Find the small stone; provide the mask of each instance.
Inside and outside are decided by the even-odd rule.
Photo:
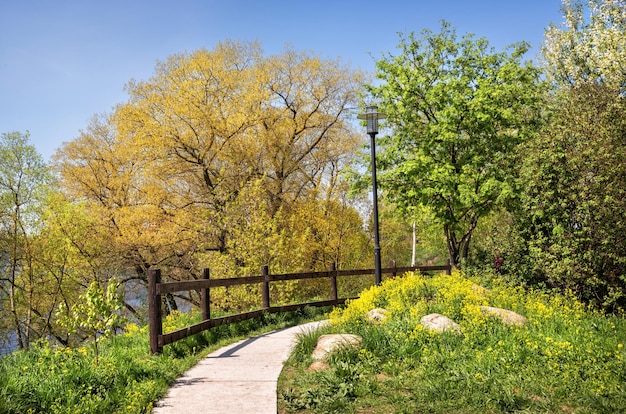
[[[480,308],[482,312],[493,316],[498,318],[505,324],[511,326],[523,326],[527,322],[527,318],[515,312],[509,310],[493,307],[485,306],[481,306]]]
[[[356,347],[363,341],[361,336],[349,334],[328,334],[318,337],[317,345],[311,357],[316,361],[323,360],[327,357],[327,355],[342,347]]]
[[[388,316],[389,312],[385,309],[381,308],[377,308],[370,310],[366,315],[366,320],[370,322],[379,323],[383,322]]]
[[[431,329],[440,332],[451,331],[460,334],[461,332],[461,327],[451,319],[441,314],[434,313],[422,317],[420,321],[421,325],[428,329]]]
[[[482,286],[475,284],[470,288],[473,290],[473,291],[484,297],[488,296],[492,293],[491,292],[490,290],[485,288]]]
[[[328,362],[322,360],[318,360],[316,361],[315,361],[309,366],[307,370],[313,372],[325,370],[330,368]]]

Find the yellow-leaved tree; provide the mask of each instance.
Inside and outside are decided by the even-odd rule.
[[[204,49],[172,56],[158,64],[152,78],[128,84],[129,101],[117,106],[112,114],[94,118],[88,128],[75,140],[64,145],[56,154],[56,164],[64,189],[76,199],[88,203],[101,231],[108,234],[109,251],[115,251],[135,278],[143,280],[149,267],[161,267],[166,278],[185,279],[199,277],[201,267],[219,268],[220,274],[211,273],[215,278],[259,271],[258,266],[268,265],[277,271],[309,270],[336,261],[350,267],[360,255],[349,249],[363,249],[367,242],[359,216],[346,199],[347,187],[341,183],[341,172],[361,143],[362,135],[353,130],[352,123],[363,76],[337,61],[290,49],[276,55],[265,56],[258,44],[226,41],[209,50]]]

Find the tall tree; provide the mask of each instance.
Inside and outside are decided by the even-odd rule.
[[[29,135],[18,132],[2,133],[0,140],[0,239],[0,257],[2,261],[0,269],[0,299],[3,303],[0,307],[0,313],[4,322],[8,321],[16,336],[19,348],[27,348],[31,340],[31,333],[35,332],[35,338],[44,334],[35,330],[36,306],[38,299],[38,289],[43,276],[34,265],[36,254],[33,241],[41,224],[40,220],[46,194],[50,187],[51,178],[43,159],[29,143]]]
[[[527,146],[522,177],[521,210],[518,214],[518,228],[526,244],[524,255],[529,257],[529,278],[559,288],[573,290],[582,299],[610,310],[626,307],[626,249],[624,212],[626,208],[626,107],[622,99],[609,87],[586,83],[565,92],[550,124],[539,137]]]
[[[450,258],[455,265],[467,258],[473,232],[479,220],[509,196],[513,189],[512,153],[536,129],[540,99],[540,71],[530,63],[523,63],[522,57],[529,47],[524,43],[515,44],[503,52],[495,52],[484,38],[476,39],[470,34],[459,40],[449,23],[443,22],[439,34],[426,30],[419,36],[401,37],[398,56],[387,55],[377,62],[377,76],[383,83],[379,86],[368,86],[373,98],[378,100],[392,130],[391,135],[380,140],[380,183],[389,198],[405,211],[419,205],[427,206],[442,226],[445,234]]]
[[[560,25],[551,24],[544,33],[546,37],[542,53],[547,73],[550,80],[560,86],[572,86],[583,83],[601,83],[610,88],[617,89],[622,93],[626,93],[626,0],[564,0],[562,9],[565,21]]]
[[[263,89],[264,75],[259,69],[260,47],[253,43],[224,42],[211,51],[202,49],[189,54],[174,55],[157,65],[156,72],[149,80],[128,84],[130,101],[119,108],[115,116],[115,125],[121,142],[138,149],[136,155],[147,162],[144,177],[151,189],[146,195],[162,194],[170,209],[177,210],[184,206],[189,209],[200,208],[205,211],[202,216],[214,221],[205,237],[213,243],[213,247],[223,251],[226,245],[227,230],[219,226],[219,218],[228,203],[233,201],[242,185],[253,178],[253,173],[242,161],[259,155],[254,132],[259,122],[261,103],[269,93]]]
[[[525,147],[520,201],[521,207],[517,213],[517,226],[523,239],[516,257],[528,257],[527,262],[517,263],[519,271],[525,273],[527,280],[575,291],[580,298],[609,310],[623,309],[626,304],[626,284],[624,280],[626,265],[624,214],[626,163],[626,124],[624,98],[626,91],[626,3],[621,0],[590,0],[585,3],[581,1],[565,1],[563,8],[565,23],[560,27],[553,25],[547,29],[543,54],[548,76],[556,88],[552,103],[554,113],[549,123],[536,138]]]
[[[204,49],[172,56],[158,65],[151,79],[128,84],[129,101],[117,107],[111,116],[98,118],[74,141],[63,146],[57,155],[56,164],[66,189],[73,197],[85,200],[95,215],[101,217],[102,228],[111,230],[113,246],[142,274],[150,266],[169,267],[168,276],[180,270],[180,277],[199,276],[198,260],[204,260],[209,252],[232,255],[235,263],[254,265],[260,260],[278,260],[271,252],[251,253],[237,237],[263,224],[250,214],[266,217],[269,228],[278,216],[286,220],[314,204],[315,200],[333,200],[341,193],[340,171],[351,159],[360,141],[348,120],[357,101],[361,75],[335,61],[322,59],[310,53],[297,53],[291,50],[265,57],[257,43],[223,42],[211,50]],[[286,237],[291,236],[276,223],[276,231]],[[256,198],[253,202],[245,198],[252,195]],[[264,240],[257,245],[268,247]]]

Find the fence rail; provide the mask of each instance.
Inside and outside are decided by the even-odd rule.
[[[374,269],[346,270],[336,270],[333,263],[329,271],[300,273],[276,274],[270,274],[267,266],[262,267],[260,276],[249,276],[237,278],[217,279],[211,279],[209,269],[203,269],[201,279],[185,281],[161,282],[161,269],[151,269],[148,276],[148,302],[150,345],[152,353],[161,353],[164,346],[222,324],[237,322],[258,317],[265,313],[287,312],[301,309],[307,306],[313,306],[317,307],[343,304],[347,300],[356,298],[339,298],[337,288],[337,277],[374,275]],[[252,284],[261,284],[262,308],[257,310],[216,318],[211,318],[210,309],[210,288],[225,287]],[[202,312],[202,322],[168,333],[163,334],[162,305],[162,295],[182,291],[200,291],[200,305]],[[270,282],[325,278],[329,280],[330,299],[326,300],[277,306],[270,306]],[[452,273],[449,259],[445,265],[434,266],[396,267],[394,261],[389,268],[380,269],[382,274],[388,274],[393,277],[398,274],[417,270],[422,272],[435,271],[444,271],[448,274]]]

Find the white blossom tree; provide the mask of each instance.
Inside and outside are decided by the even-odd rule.
[[[546,38],[542,52],[546,66],[548,78],[558,86],[574,85],[588,82],[597,83],[616,89],[622,94],[626,93],[626,0],[563,0],[562,9],[565,21],[559,26],[552,24],[546,30]]]

